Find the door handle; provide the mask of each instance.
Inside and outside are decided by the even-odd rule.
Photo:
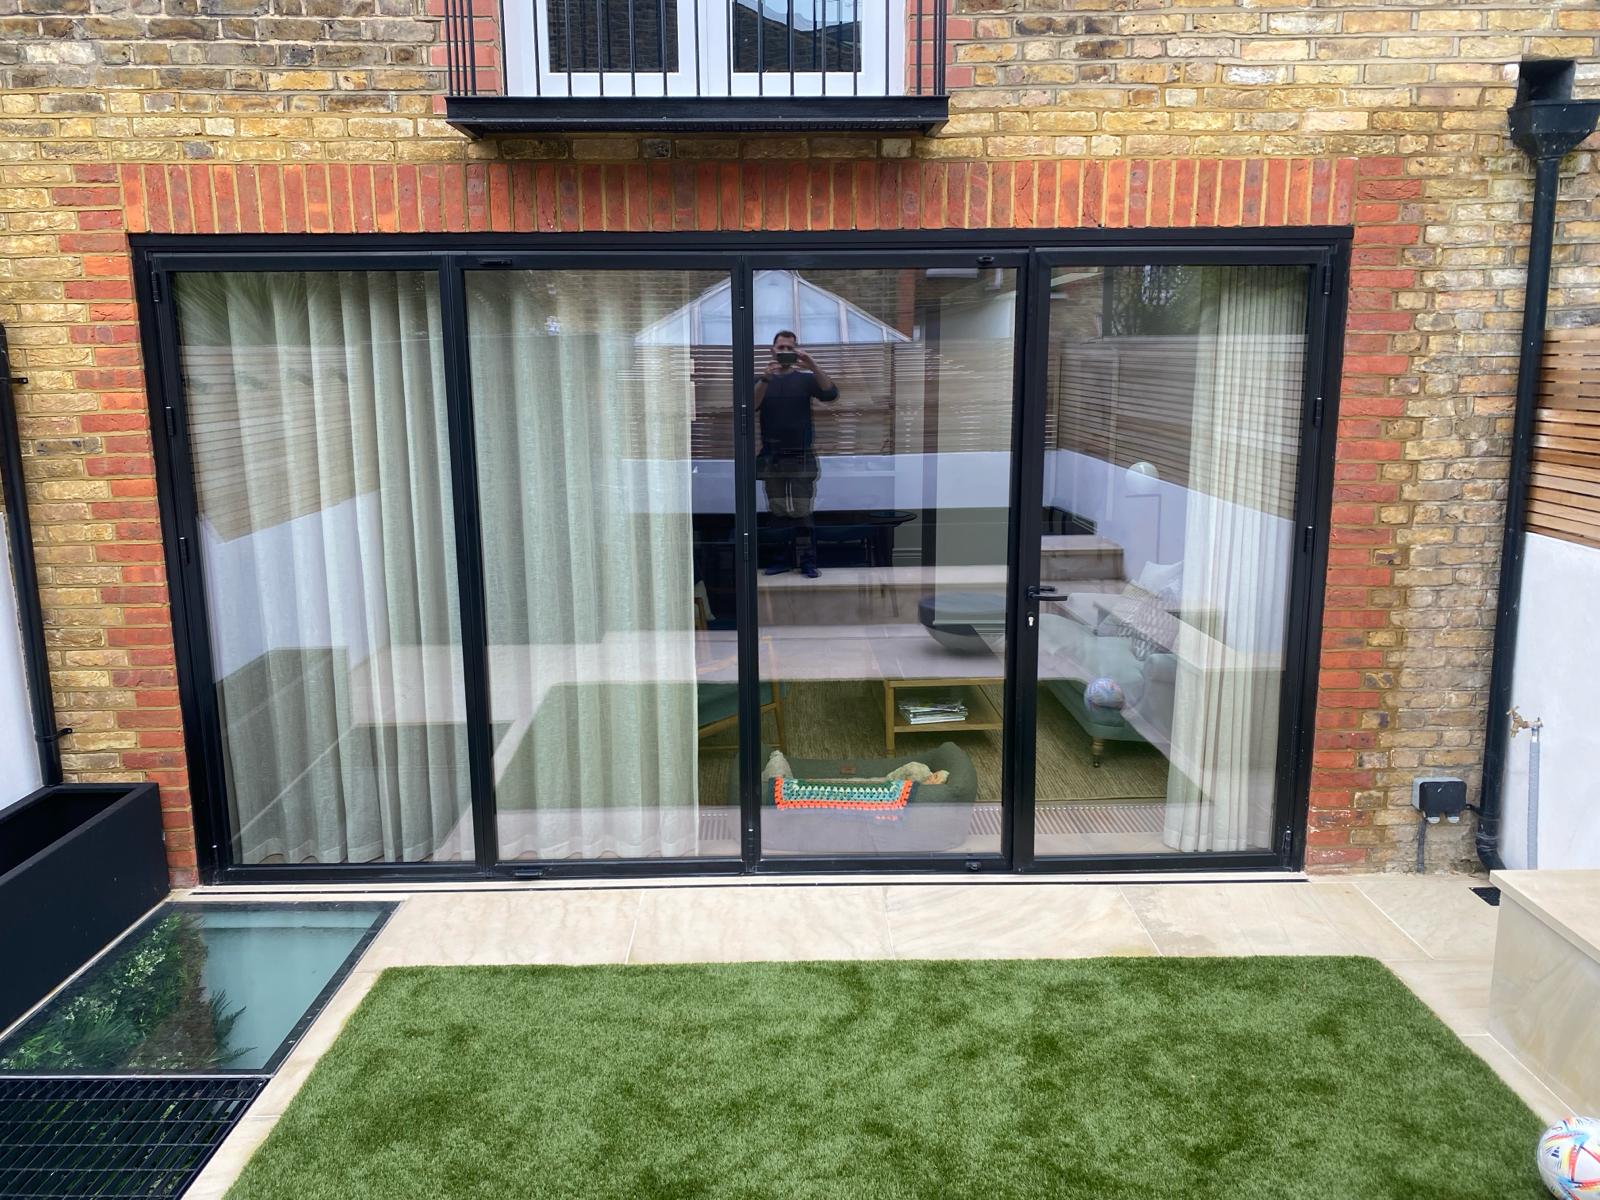
[[[1059,594],[1053,585],[1029,585],[1025,590],[1025,597],[1030,600],[1036,600],[1058,596]]]

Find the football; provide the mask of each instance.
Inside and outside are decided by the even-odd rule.
[[[1540,1177],[1552,1195],[1563,1200],[1578,1200],[1600,1197],[1600,1118],[1572,1116],[1562,1120],[1545,1131],[1538,1141],[1536,1162]]]

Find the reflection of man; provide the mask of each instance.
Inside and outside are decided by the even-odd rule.
[[[813,447],[812,401],[834,402],[839,392],[828,374],[798,347],[795,333],[783,329],[773,339],[770,362],[756,382],[753,400],[760,417],[761,445],[757,460],[756,476],[764,483],[774,531],[793,531],[793,540],[782,548],[783,558],[766,569],[768,574],[781,574],[797,564],[807,578],[817,578],[813,507],[820,469]]]

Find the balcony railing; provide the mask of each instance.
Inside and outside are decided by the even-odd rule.
[[[444,35],[448,53],[447,120],[473,133],[627,130],[927,129],[946,119],[946,6],[950,0],[501,0],[485,14],[485,0],[445,0]]]

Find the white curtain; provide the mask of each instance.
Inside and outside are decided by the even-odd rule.
[[[1268,848],[1271,836],[1285,611],[1294,538],[1291,524],[1304,353],[1305,280],[1302,268],[1207,267],[1193,416],[1174,709],[1164,836],[1167,844],[1180,851],[1232,851]]]
[[[688,346],[644,344],[637,336],[653,322],[691,299],[718,277],[694,273],[585,271],[581,272],[477,272],[469,275],[468,316],[486,584],[500,853],[503,858],[680,856],[697,853],[697,726],[693,605],[690,434],[693,404]]]
[[[209,620],[237,856],[241,863],[407,861],[470,855],[465,747],[461,715],[455,569],[438,289],[431,274],[382,272],[184,274],[177,289],[186,401],[202,529]]]

